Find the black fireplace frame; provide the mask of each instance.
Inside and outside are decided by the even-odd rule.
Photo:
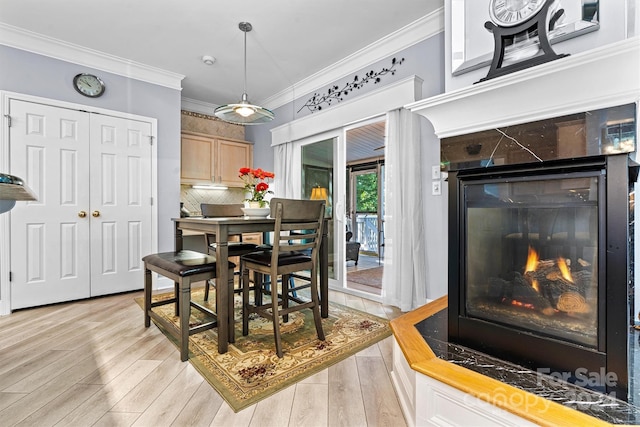
[[[615,384],[606,384],[596,389],[624,400],[628,400],[628,339],[629,317],[627,307],[630,275],[629,266],[629,189],[637,177],[638,167],[629,159],[628,154],[611,155],[546,161],[535,163],[453,170],[449,171],[449,287],[448,334],[451,341],[521,365],[530,369],[549,368],[551,372],[575,373],[577,368],[585,368],[591,373],[614,373],[618,376]],[[468,316],[465,305],[465,283],[466,272],[465,247],[466,246],[463,185],[468,182],[490,179],[518,179],[548,175],[567,175],[598,171],[601,178],[605,180],[604,189],[599,196],[598,210],[600,218],[598,244],[598,345],[594,349]]]

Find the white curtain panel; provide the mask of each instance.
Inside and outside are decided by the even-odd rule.
[[[404,312],[412,310],[426,303],[426,288],[427,268],[426,239],[423,215],[423,192],[425,187],[423,183],[430,182],[429,175],[422,163],[420,126],[418,117],[405,108],[388,112],[385,157],[385,201],[384,229],[385,259],[382,290],[384,304],[395,306]]]
[[[301,160],[301,150],[300,145],[293,142],[288,142],[274,147],[275,151],[274,164],[274,197],[289,198],[299,199],[301,196],[300,192],[301,186],[301,174],[300,170]]]

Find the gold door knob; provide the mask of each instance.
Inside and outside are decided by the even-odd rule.
[[[93,217],[98,217],[100,216],[100,212],[96,210],[97,211],[93,211],[92,214]]]
[[[78,213],[78,217],[83,218],[85,218],[87,214],[85,211],[81,211],[79,212]]]

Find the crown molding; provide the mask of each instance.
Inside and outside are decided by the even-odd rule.
[[[198,100],[190,98],[182,97],[181,100],[181,110],[193,112],[208,115],[213,115],[214,110],[220,105]]]
[[[640,101],[640,37],[635,37],[523,70],[409,104],[404,107],[425,117],[433,124],[436,135],[441,138],[467,134],[507,126]]]
[[[278,93],[260,102],[263,107],[273,110],[293,101],[295,96],[301,96],[318,90],[372,64],[395,54],[400,51],[418,43],[444,31],[444,8],[440,8],[396,31],[308,77],[300,81]]]
[[[130,78],[178,90],[182,90],[181,83],[185,76],[183,75],[122,58],[49,37],[0,22],[0,44],[60,60],[108,72]]]

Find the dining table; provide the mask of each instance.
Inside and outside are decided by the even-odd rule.
[[[216,283],[227,283],[229,279],[229,270],[225,267],[228,263],[228,248],[229,236],[245,233],[259,232],[266,233],[274,231],[275,225],[275,219],[270,217],[217,217],[213,218],[195,217],[188,217],[174,218],[175,232],[175,251],[183,250],[183,231],[207,233],[215,235],[216,247]],[[232,328],[234,328],[234,312],[229,313],[228,298],[234,298],[234,293],[229,291],[229,286],[216,286],[216,303],[218,338],[218,352],[222,354],[227,352]],[[325,219],[319,251],[319,292],[321,317],[328,318],[328,254],[327,231],[327,220]]]

